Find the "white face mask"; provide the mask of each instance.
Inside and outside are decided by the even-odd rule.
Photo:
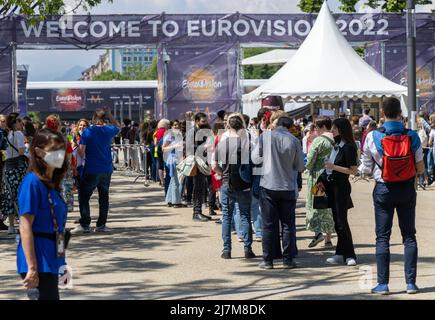
[[[64,162],[65,156],[65,150],[63,149],[59,150],[50,152],[46,152],[46,154],[44,157],[44,161],[50,166],[58,169],[61,168],[62,168]]]

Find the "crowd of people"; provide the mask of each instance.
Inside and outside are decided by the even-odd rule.
[[[417,132],[405,128],[400,103],[396,98],[385,98],[382,107],[383,117],[378,123],[370,117],[370,110],[364,110],[364,115],[350,118],[341,113],[336,119],[315,115],[295,120],[282,110],[262,108],[255,119],[243,114],[220,111],[216,122],[210,123],[207,114],[188,112],[182,120],[159,119],[137,124],[126,118],[121,126],[108,109],[97,110],[91,122],[81,118],[76,124],[63,125],[57,115],[49,116],[44,123],[33,123],[30,118],[21,118],[15,113],[0,117],[0,147],[4,155],[1,162],[3,177],[0,228],[14,234],[18,216],[20,237],[17,256],[18,271],[28,289],[39,288],[39,299],[59,299],[57,280],[59,267],[65,264],[65,251],[71,234],[91,233],[90,197],[97,188],[99,197],[99,216],[94,232],[106,232],[109,212],[109,189],[113,170],[124,166],[143,171],[148,178],[161,186],[168,207],[176,208],[191,207],[193,221],[206,223],[212,221],[222,227],[222,259],[232,259],[232,233],[244,246],[244,258],[251,259],[257,257],[252,248],[253,241],[262,242],[262,261],[259,268],[274,269],[274,260],[281,259],[285,268],[296,268],[295,259],[298,255],[296,232],[296,202],[301,191],[304,172],[307,181],[306,214],[306,228],[314,233],[309,248],[315,247],[323,242],[326,250],[335,249],[335,254],[326,260],[326,264],[358,265],[347,211],[352,208],[350,176],[365,175],[376,181],[373,197],[376,227],[376,252],[378,283],[372,293],[388,294],[389,277],[389,246],[394,210],[397,211],[405,249],[405,273],[408,293],[416,293],[417,249],[415,222],[416,191],[415,180],[424,188],[434,182],[435,116],[419,115]],[[74,210],[74,192],[78,194],[80,218],[71,233],[66,228],[67,213]],[[122,146],[143,146],[144,154],[137,148],[118,148]],[[218,210],[222,210],[222,219],[217,218]],[[337,243],[333,244],[333,234],[337,235]]]

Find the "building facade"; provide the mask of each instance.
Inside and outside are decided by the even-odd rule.
[[[144,68],[148,68],[152,63],[153,59],[157,56],[157,50],[152,48],[124,48],[122,49],[110,50],[111,70],[115,72],[124,73],[130,65],[131,66],[141,64]]]
[[[99,75],[107,71],[118,72],[122,74],[126,72],[127,68],[134,65],[141,64],[144,68],[148,68],[152,63],[153,59],[157,56],[157,50],[152,48],[125,48],[121,49],[113,49],[107,50],[105,54],[101,55],[97,63],[82,72],[82,77],[78,80],[87,81],[93,81]]]

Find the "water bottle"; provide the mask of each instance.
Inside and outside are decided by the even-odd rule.
[[[29,300],[39,300],[40,292],[39,294],[39,290],[38,288],[34,288],[32,289],[28,289],[27,291],[27,295]]]

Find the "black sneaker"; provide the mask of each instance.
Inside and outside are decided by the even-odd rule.
[[[193,219],[194,221],[207,222],[209,221],[206,217],[201,214],[193,214]]]
[[[209,216],[207,216],[201,213],[200,215],[204,218],[208,220],[209,221],[213,219]]]
[[[260,263],[259,266],[261,269],[273,269],[273,263],[263,261],[263,262]]]
[[[245,258],[248,259],[256,258],[256,257],[255,253],[251,250],[247,250],[249,251],[245,251]]]
[[[284,269],[292,269],[297,268],[297,264],[293,261],[284,261],[283,264]]]
[[[231,259],[231,252],[225,251],[224,250],[221,256],[222,259]]]
[[[174,208],[183,208],[185,207],[181,204],[175,204],[171,206]]]
[[[173,207],[173,204],[172,203],[168,203],[167,206],[169,207]]]

